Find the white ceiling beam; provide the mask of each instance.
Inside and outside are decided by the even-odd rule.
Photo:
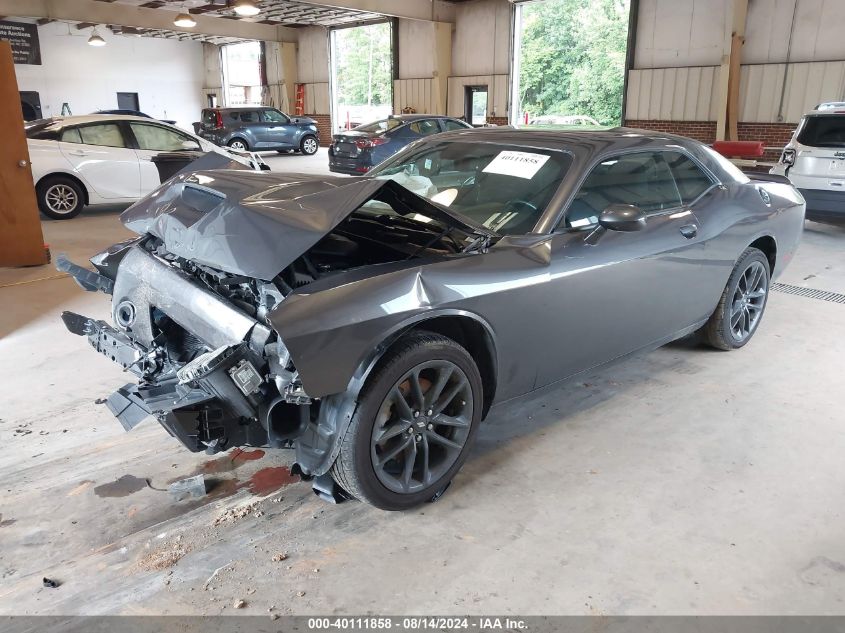
[[[326,7],[363,11],[380,14],[391,17],[419,20],[443,22],[455,22],[455,5],[438,0],[298,0],[298,2]]]
[[[198,24],[192,28],[177,27],[172,23],[178,12],[161,8],[145,8],[115,3],[90,0],[0,0],[0,14],[9,17],[22,17],[116,25],[150,29],[161,29],[191,34],[199,34],[253,40],[289,42],[298,42],[297,30],[287,27],[232,20],[198,14],[192,15]]]

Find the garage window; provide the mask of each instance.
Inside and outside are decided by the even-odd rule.
[[[111,147],[125,148],[126,144],[121,131],[117,124],[100,124],[96,125],[89,125],[77,128],[83,144]]]
[[[184,149],[183,143],[193,140],[185,136],[160,126],[132,123],[130,125],[138,143],[139,149],[144,150],[169,151],[175,151]]]

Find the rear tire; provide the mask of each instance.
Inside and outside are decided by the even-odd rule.
[[[85,193],[80,185],[73,179],[62,176],[52,176],[42,180],[36,187],[36,192],[40,211],[46,216],[55,220],[67,220],[76,217],[82,210],[85,204]]]
[[[237,151],[249,151],[249,147],[248,143],[244,139],[236,138],[228,142],[228,147]]]
[[[340,452],[331,470],[332,478],[350,495],[384,510],[404,510],[439,497],[463,464],[474,440],[481,417],[483,394],[482,382],[477,366],[467,351],[453,340],[433,333],[417,332],[405,337],[388,352],[368,379],[359,396],[356,410],[341,443]]]
[[[302,154],[307,155],[314,155],[318,151],[319,145],[317,140],[314,136],[310,135],[306,136],[301,140],[300,147]]]
[[[765,254],[755,248],[748,248],[741,255],[734,268],[717,306],[707,323],[699,331],[704,342],[715,348],[728,351],[742,347],[751,339],[759,325],[766,306],[770,282],[770,273],[769,262]]]

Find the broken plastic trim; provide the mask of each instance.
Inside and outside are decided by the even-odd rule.
[[[100,290],[108,294],[112,294],[114,286],[114,281],[98,273],[89,270],[71,262],[64,253],[60,253],[56,259],[55,266],[58,271],[62,272],[66,272],[73,277],[77,284],[86,291],[95,292]]]

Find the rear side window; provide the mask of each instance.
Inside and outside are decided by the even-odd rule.
[[[258,122],[258,113],[254,111],[233,111],[228,115],[234,120],[239,120],[242,122],[247,123]]]
[[[193,141],[188,137],[172,130],[158,126],[153,125],[134,123],[133,121],[130,125],[138,143],[139,149],[144,150],[167,151],[176,151],[184,149],[183,143]]]
[[[832,115],[815,115],[806,117],[797,138],[798,142],[804,145],[814,147],[845,147],[845,115],[839,114]]]
[[[412,133],[421,136],[427,136],[441,132],[439,126],[436,120],[422,120],[420,121],[416,121],[410,124],[409,128]]]
[[[60,141],[68,143],[82,143],[82,139],[78,128],[71,128],[62,130]]]
[[[462,130],[467,129],[467,126],[457,121],[451,120],[443,120],[442,122],[446,131],[451,131]]]
[[[664,157],[668,164],[678,189],[683,204],[690,204],[711,187],[713,183],[709,176],[703,172],[695,162],[680,152],[666,152]]]
[[[89,125],[78,128],[82,143],[91,145],[122,148],[126,146],[122,133],[118,125],[114,124],[99,124],[95,125]]]

